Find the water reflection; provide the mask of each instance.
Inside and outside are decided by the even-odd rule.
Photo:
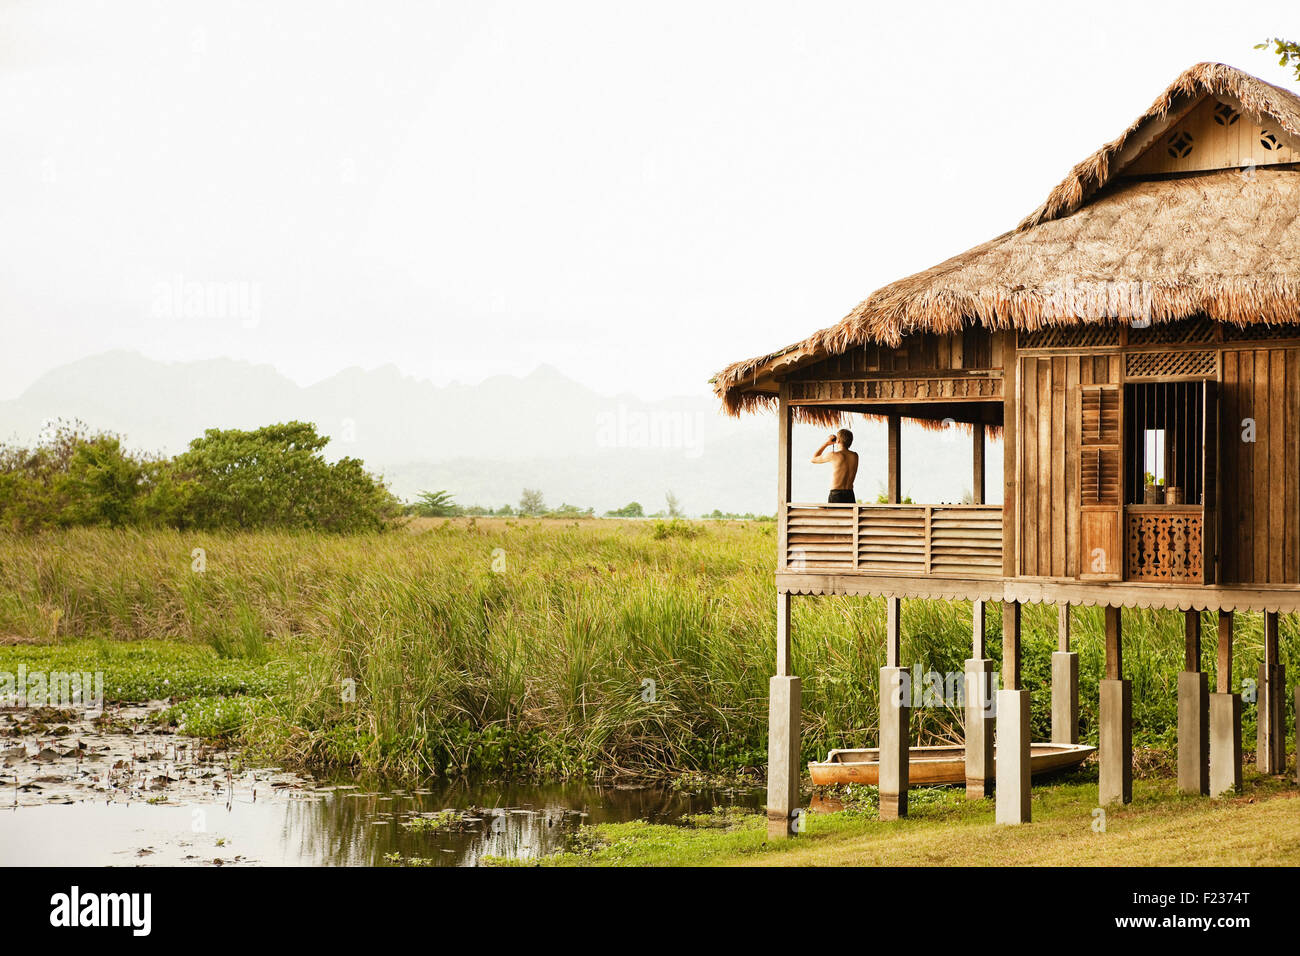
[[[706,789],[689,792],[660,787],[625,789],[580,784],[458,784],[426,789],[383,789],[346,782],[307,789],[281,791],[270,796],[237,791],[229,802],[156,805],[87,800],[65,805],[21,806],[0,812],[0,865],[390,865],[475,866],[488,856],[530,860],[565,848],[583,824],[642,819],[673,824],[686,815],[725,805],[760,809],[764,793],[750,789]]]

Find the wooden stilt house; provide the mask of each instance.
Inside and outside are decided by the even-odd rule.
[[[1277,614],[1300,606],[1300,97],[1220,63],[1187,69],[1124,133],[1079,164],[1018,227],[960,255],[878,290],[836,324],[780,351],[729,366],[713,380],[725,408],[733,414],[774,406],[779,433],[776,675],[771,686],[769,810],[772,833],[785,833],[798,804],[800,687],[790,668],[790,605],[798,594],[875,595],[888,599],[888,644],[882,680],[880,776],[882,816],[905,814],[908,779],[907,710],[892,692],[901,675],[899,601],[912,598],[972,601],[974,634],[967,674],[967,785],[980,797],[996,782],[998,821],[1029,820],[1029,696],[1020,683],[1020,607],[1028,602],[1060,605],[1061,647],[1054,661],[1054,738],[1077,740],[1077,659],[1069,649],[1069,606],[1106,607],[1106,678],[1100,687],[1101,800],[1126,802],[1131,796],[1131,689],[1122,667],[1122,607],[1179,609],[1186,613],[1186,669],[1179,682],[1179,778],[1185,790],[1216,794],[1240,786],[1241,698],[1230,685],[1233,611],[1267,611],[1267,648],[1260,683],[1260,768],[1282,772],[1284,678],[1277,657]],[[790,497],[792,421],[837,425],[845,412],[881,416],[888,421],[888,504],[797,502]],[[900,420],[966,422],[974,432],[974,503],[961,506],[900,503]],[[982,676],[993,670],[984,650],[984,605],[998,601],[1003,613],[1003,666],[994,727],[980,716]],[[985,504],[984,436],[991,427],[1003,435],[1003,503]],[[1212,695],[1200,670],[1200,611],[1218,612],[1218,687]]]

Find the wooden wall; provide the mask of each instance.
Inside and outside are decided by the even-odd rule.
[[[1002,368],[1001,338],[981,327],[970,327],[948,336],[926,333],[910,336],[897,348],[869,344],[800,369],[791,378],[796,381],[817,380],[842,380],[883,372],[919,372],[996,369]]]
[[[1122,355],[1111,353],[1094,355],[1021,356],[1018,369],[1019,405],[1017,479],[1020,487],[1019,504],[1016,514],[1018,573],[1025,576],[1078,578],[1080,558],[1078,491],[1077,487],[1080,435],[1078,391],[1081,385],[1120,383]]]
[[[1222,571],[1225,583],[1300,583],[1300,347],[1269,347],[1224,351],[1222,359],[1221,435]],[[1243,441],[1243,419],[1255,420],[1255,442]]]

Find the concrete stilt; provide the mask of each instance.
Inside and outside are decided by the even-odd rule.
[[[907,815],[907,802],[909,783],[910,674],[906,669],[898,667],[883,667],[880,672],[879,745],[879,811],[881,820],[894,820]]]
[[[1030,736],[1030,692],[1021,689],[1021,605],[1016,602],[1003,602],[1003,689],[997,692],[995,791],[995,819],[997,823],[1010,824],[1028,823],[1031,819]]]
[[[773,676],[770,680],[770,692],[767,795],[768,837],[780,839],[789,836],[794,815],[799,805],[799,784],[801,773],[800,733],[801,729],[801,679],[793,676]]]
[[[1131,681],[1123,679],[1112,679],[1100,681],[1099,748],[1099,805],[1104,806],[1115,803],[1130,803],[1132,799],[1132,712]]]
[[[1052,743],[1078,743],[1078,653],[1057,651],[1052,654]]]
[[[997,692],[997,715],[996,719],[997,743],[995,804],[995,819],[998,824],[1022,824],[1031,822],[1030,728],[1030,695],[1028,690],[1003,690]]]
[[[1184,671],[1179,673],[1177,711],[1178,755],[1177,767],[1179,788],[1183,793],[1209,795],[1209,700],[1208,675],[1199,671]]]
[[[1279,662],[1278,613],[1265,612],[1265,655],[1258,672],[1257,739],[1257,769],[1264,774],[1281,774],[1285,772],[1286,755],[1285,748],[1285,679],[1284,668]]]
[[[965,662],[965,758],[966,796],[971,799],[980,799],[988,795],[993,789],[995,773],[994,754],[995,712],[994,681],[995,666],[993,660],[987,658],[969,659]]]
[[[1241,696],[1233,693],[1214,693],[1209,696],[1210,734],[1210,795],[1215,797],[1240,791],[1242,782]]]
[[[1179,674],[1177,706],[1178,752],[1178,783],[1181,791],[1192,794],[1209,795],[1209,700],[1208,677],[1201,669],[1201,613],[1196,610],[1187,610],[1185,614],[1185,669]]]

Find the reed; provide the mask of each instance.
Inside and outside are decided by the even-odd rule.
[[[775,650],[774,539],[771,524],[703,522],[695,535],[657,535],[651,522],[420,520],[395,533],[349,536],[281,532],[227,533],[77,529],[34,536],[0,535],[0,634],[43,642],[154,640],[207,646],[227,659],[287,663],[283,686],[249,713],[244,739],[277,759],[406,775],[476,773],[554,776],[740,770],[765,764],[767,686]],[[873,599],[831,597],[796,599],[794,665],[804,680],[804,756],[874,741],[877,719],[877,673],[883,662],[883,603]],[[1171,612],[1125,612],[1125,672],[1133,679],[1136,742],[1167,749],[1174,743],[1176,674],[1182,665],[1182,620]],[[969,653],[970,608],[962,603],[904,601],[904,660],[941,673],[958,672]],[[1054,608],[1027,608],[1024,614],[1025,682],[1032,692],[1035,738],[1048,737],[1050,654],[1056,643]],[[1102,669],[1102,620],[1098,609],[1076,609],[1074,635],[1080,658],[1083,737],[1096,740],[1096,684]],[[912,729],[920,743],[960,740],[961,722],[957,707],[915,708]],[[1253,677],[1263,643],[1258,615],[1242,615],[1235,679]],[[1297,642],[1289,619],[1283,627],[1283,659],[1294,668]],[[989,646],[998,652],[997,615],[990,613]],[[1204,665],[1214,667],[1212,639]]]

